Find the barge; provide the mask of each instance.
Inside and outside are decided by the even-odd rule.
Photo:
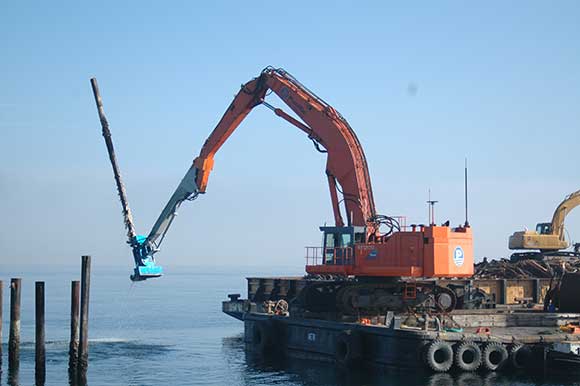
[[[361,317],[297,312],[293,308],[294,301],[302,290],[308,286],[312,279],[300,277],[248,278],[248,299],[241,299],[239,294],[232,294],[222,305],[222,311],[244,323],[244,340],[248,350],[269,354],[333,362],[340,366],[374,366],[404,369],[423,369],[434,372],[492,370],[512,371],[526,369],[535,371],[548,372],[560,369],[580,369],[580,313],[545,312],[539,305],[549,288],[549,280],[537,279],[506,280],[502,279],[477,280],[440,280],[437,285],[470,285],[488,293],[496,302],[487,309],[457,309],[449,313],[388,312],[378,315]]]

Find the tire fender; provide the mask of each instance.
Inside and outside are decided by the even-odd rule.
[[[513,368],[518,369],[522,369],[526,368],[531,359],[532,351],[530,347],[526,345],[520,344],[515,344],[510,348],[509,355],[509,360]]]
[[[491,371],[495,371],[499,370],[505,366],[508,361],[509,355],[507,350],[504,345],[498,342],[490,342],[485,345],[483,352],[483,367],[487,370]]]
[[[425,349],[424,356],[424,362],[427,367],[433,371],[438,372],[446,372],[452,367],[454,360],[454,356],[452,346],[448,342],[436,340],[427,345]]]
[[[255,321],[252,328],[252,343],[258,348],[260,352],[264,353],[274,348],[276,342],[276,338],[274,328],[270,321]]]
[[[457,344],[454,351],[454,355],[455,359],[454,362],[456,366],[460,369],[464,371],[475,371],[481,366],[482,362],[482,352],[479,346],[474,342],[468,341],[464,341]]]
[[[362,357],[362,339],[360,334],[351,330],[347,330],[339,334],[336,340],[335,347],[335,359],[338,364],[349,367],[360,361]]]

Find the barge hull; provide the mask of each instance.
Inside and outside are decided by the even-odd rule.
[[[580,347],[580,335],[563,333],[559,327],[580,319],[580,314],[549,314],[531,311],[487,310],[483,312],[476,310],[454,313],[451,318],[465,327],[460,331],[455,332],[431,329],[427,326],[411,328],[403,325],[405,316],[385,316],[383,325],[373,325],[327,320],[299,318],[268,314],[256,311],[256,304],[242,299],[237,299],[223,302],[223,312],[244,322],[244,340],[248,350],[297,358],[344,364],[340,352],[339,345],[344,335],[355,336],[360,340],[360,357],[354,358],[361,364],[388,368],[417,369],[425,368],[424,357],[426,347],[434,341],[443,341],[455,348],[459,342],[473,342],[483,348],[492,341],[509,349],[518,345],[528,345],[535,350],[541,349],[543,353],[563,345],[572,348],[572,352]],[[549,356],[542,354],[536,356],[534,367],[538,369],[547,368],[544,362]],[[482,326],[487,326],[487,332],[479,333],[478,329]],[[267,346],[263,335],[268,335]]]
[[[383,366],[391,366],[401,368],[415,368],[421,363],[419,354],[422,347],[429,342],[429,336],[421,333],[410,333],[395,329],[383,328],[379,330],[355,324],[316,320],[287,318],[249,313],[244,316],[244,340],[249,350],[260,350],[254,338],[257,324],[265,323],[269,320],[279,323],[276,331],[283,338],[278,349],[283,350],[284,354],[294,358],[311,359],[327,362],[336,362],[336,345],[341,334],[355,331],[361,335],[364,352],[362,358],[363,362]]]

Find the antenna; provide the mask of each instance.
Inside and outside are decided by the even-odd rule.
[[[465,221],[464,225],[466,228],[471,226],[470,225],[468,219],[468,174],[467,157],[465,158],[464,179],[464,184],[465,204]]]
[[[428,193],[428,201],[427,201],[429,212],[429,224],[431,225],[435,225],[435,213],[434,209],[435,205],[438,201],[434,200],[431,200],[431,191],[429,188]]]

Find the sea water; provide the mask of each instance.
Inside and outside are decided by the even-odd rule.
[[[129,281],[130,267],[118,268],[101,266],[93,259],[91,280],[89,336],[89,365],[87,377],[88,385],[95,386],[116,385],[120,386],[175,385],[278,385],[282,386],[299,385],[402,385],[565,385],[580,384],[578,376],[569,374],[531,379],[528,375],[478,374],[422,374],[416,371],[393,370],[359,371],[345,371],[332,365],[314,361],[272,358],[265,358],[246,352],[243,341],[243,323],[221,313],[221,303],[229,293],[239,293],[246,297],[246,276],[301,275],[301,267],[183,267],[165,266],[165,275],[161,278],[135,284]],[[68,385],[68,349],[70,306],[70,281],[80,278],[79,267],[21,267],[1,264],[0,279],[4,281],[3,368],[1,383],[15,385],[34,385],[34,280],[43,280],[46,284],[46,336],[47,364],[46,385]],[[9,282],[11,277],[22,277],[22,304],[21,363],[18,375],[8,378],[7,363],[7,349],[9,310]]]

